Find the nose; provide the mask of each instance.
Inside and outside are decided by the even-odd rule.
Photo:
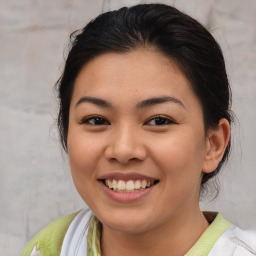
[[[116,161],[122,164],[127,164],[131,161],[144,161],[147,156],[146,147],[143,145],[141,135],[136,129],[124,125],[124,126],[120,127],[114,131],[112,136],[109,139],[109,143],[105,151],[105,156],[108,160],[115,161]]]

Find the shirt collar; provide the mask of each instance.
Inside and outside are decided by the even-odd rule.
[[[193,246],[185,256],[204,255],[208,255],[208,254],[214,245],[217,240],[226,229],[230,227],[231,223],[225,220],[220,213],[210,212],[203,212],[210,225],[201,236],[194,246]],[[88,234],[88,238],[87,256],[101,256],[100,243],[101,233],[102,229],[102,225],[98,219],[94,215],[90,221]]]
[[[88,234],[87,241],[87,256],[101,256],[100,244],[100,240],[102,228],[102,224],[100,222],[96,217],[97,216],[93,216],[90,221]]]

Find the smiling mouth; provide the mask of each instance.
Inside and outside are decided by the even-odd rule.
[[[159,183],[159,180],[150,181],[144,180],[128,180],[126,181],[122,180],[108,179],[104,179],[100,181],[104,183],[103,184],[113,191],[123,193],[132,193],[142,191],[147,189]]]

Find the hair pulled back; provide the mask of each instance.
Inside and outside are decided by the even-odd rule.
[[[100,15],[89,23],[81,30],[71,34],[71,47],[65,65],[63,73],[56,84],[60,104],[58,118],[58,125],[60,137],[63,148],[67,151],[67,141],[69,118],[69,111],[73,88],[75,80],[79,72],[84,65],[93,58],[107,52],[128,52],[143,47],[152,47],[159,51],[177,63],[189,81],[203,108],[205,131],[217,127],[221,118],[226,118],[231,124],[232,120],[232,115],[230,110],[231,98],[231,93],[226,71],[223,55],[220,47],[211,34],[197,21],[173,7],[162,4],[143,4],[104,13]],[[231,146],[229,142],[222,160],[214,172],[204,174],[202,180],[202,185],[217,174],[225,161],[227,160]]]

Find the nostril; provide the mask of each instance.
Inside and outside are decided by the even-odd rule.
[[[105,152],[105,156],[108,160],[112,162],[117,161],[121,163],[126,164],[130,162],[131,161],[141,161],[145,159],[147,155],[147,153],[145,147],[136,142],[131,142],[127,143],[123,141],[118,140],[120,141],[115,141],[111,143],[106,147]]]

